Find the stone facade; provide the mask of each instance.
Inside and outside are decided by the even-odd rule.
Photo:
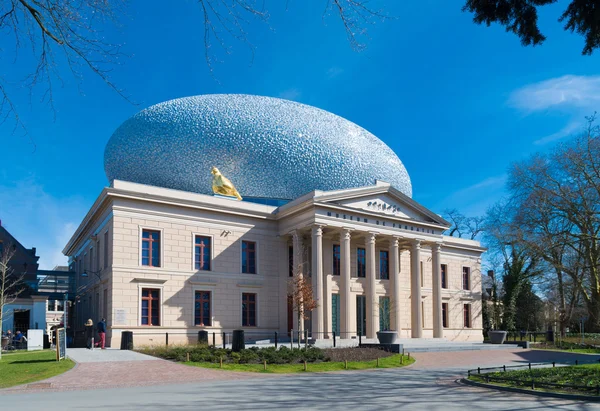
[[[168,336],[169,343],[196,342],[199,329],[215,333],[220,344],[221,333],[243,328],[251,335],[270,337],[276,331],[284,336],[291,328],[299,330],[295,314],[290,315],[287,296],[290,272],[310,275],[318,306],[305,324],[315,339],[332,338],[334,322],[342,325],[342,338],[353,338],[360,329],[357,318],[357,296],[365,295],[367,317],[365,334],[370,338],[379,328],[379,296],[391,298],[391,328],[399,331],[401,337],[442,337],[452,340],[482,341],[480,256],[483,251],[478,242],[443,236],[448,223],[384,182],[374,186],[333,192],[312,192],[281,207],[277,207],[125,182],[115,180],[112,186],[104,189],[64,250],[70,261],[70,269],[78,273],[78,296],[74,316],[75,327],[81,328],[87,317],[95,321],[106,316],[108,328],[107,342],[119,347],[122,331],[133,331],[135,344],[163,344]],[[142,258],[142,234],[146,230],[157,232],[160,239],[158,267],[144,265]],[[195,236],[210,237],[210,270],[197,270],[195,264]],[[210,293],[210,325],[196,325],[195,301],[199,291]],[[142,319],[142,302],[149,289],[158,299],[157,325],[145,325]],[[256,249],[256,274],[242,273],[242,241],[254,242]],[[243,327],[242,298],[243,293],[255,295],[256,325]],[[358,278],[357,248],[367,249],[365,278]],[[380,279],[380,250],[388,251],[389,279]],[[340,272],[334,272],[334,245],[341,245]],[[445,289],[439,280],[441,264],[447,265]],[[334,294],[339,295],[340,315],[332,313]],[[468,290],[463,290],[463,267],[468,268]],[[442,304],[447,307],[446,327],[442,327]],[[465,327],[465,304],[469,304],[468,323]],[[422,318],[416,326],[415,318]]]

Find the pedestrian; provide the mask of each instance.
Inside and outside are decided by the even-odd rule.
[[[93,331],[94,325],[92,319],[88,319],[86,323],[85,324],[85,333],[87,344],[88,345],[86,345],[88,349],[92,349],[93,347],[93,339],[94,329]]]
[[[105,343],[106,325],[106,321],[103,317],[97,324],[97,331],[99,336],[99,340],[96,344],[96,347],[100,347],[101,349],[105,349]]]

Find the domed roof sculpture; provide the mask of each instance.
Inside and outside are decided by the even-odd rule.
[[[217,94],[180,98],[155,105],[141,111],[123,123],[110,138],[105,150],[105,170],[110,183],[115,179],[211,195],[212,167],[216,167],[233,182],[243,197],[292,200],[314,190],[335,190],[374,185],[376,180],[386,181],[409,197],[413,194],[410,178],[402,162],[388,146],[368,131],[341,117],[314,107],[282,99],[258,96]]]

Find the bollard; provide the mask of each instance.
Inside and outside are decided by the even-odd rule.
[[[188,353],[190,352],[186,353],[186,362],[190,362],[190,353]]]
[[[400,364],[403,365],[403,355],[401,355],[400,358]]]
[[[530,371],[531,369],[531,363],[528,363],[528,367]]]
[[[410,352],[408,352],[408,359],[410,362]]]
[[[506,365],[503,365],[503,371],[506,372]]]
[[[531,384],[531,389],[534,390],[535,390],[535,384],[533,378]]]
[[[471,375],[471,370],[468,370],[468,377],[472,376]]]
[[[304,361],[304,371],[307,371],[307,363],[308,362]]]
[[[223,358],[224,357],[220,356],[220,368],[223,368]]]
[[[264,360],[264,369],[266,372],[267,368],[267,362],[268,361]]]
[[[479,375],[480,373],[481,375],[481,370],[479,366],[477,369]]]
[[[275,349],[279,348],[278,347],[278,332],[275,332]]]
[[[168,348],[169,342],[169,336],[167,331],[166,336],[166,345]]]
[[[553,360],[552,365],[552,367],[555,368],[555,363]]]
[[[337,333],[333,332],[333,346],[335,349],[336,345],[336,334]]]
[[[348,369],[347,360],[344,360],[345,369]]]
[[[376,367],[379,367],[379,357],[377,357],[376,362]]]

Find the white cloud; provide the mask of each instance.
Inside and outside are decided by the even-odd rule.
[[[292,88],[283,91],[279,93],[279,97],[284,99],[291,100],[297,100],[302,94],[300,90],[296,88]]]
[[[538,139],[533,142],[537,145],[542,145],[556,141],[574,134],[578,131],[582,130],[582,123],[574,121],[568,124],[560,130],[554,133],[544,137]]]
[[[26,248],[36,247],[39,258],[40,269],[51,269],[57,265],[66,265],[67,259],[61,252],[68,240],[87,211],[83,200],[77,197],[59,197],[49,194],[44,187],[36,182],[34,177],[30,177],[11,184],[0,184],[0,216],[3,226]]]
[[[337,77],[343,73],[345,71],[341,68],[335,66],[328,69],[327,74],[328,78],[332,79]]]
[[[557,109],[590,108],[597,106],[600,102],[600,76],[582,76],[567,75],[560,77],[551,79],[528,85],[513,92],[510,97],[509,101],[511,105],[519,109],[532,112],[553,108]]]

